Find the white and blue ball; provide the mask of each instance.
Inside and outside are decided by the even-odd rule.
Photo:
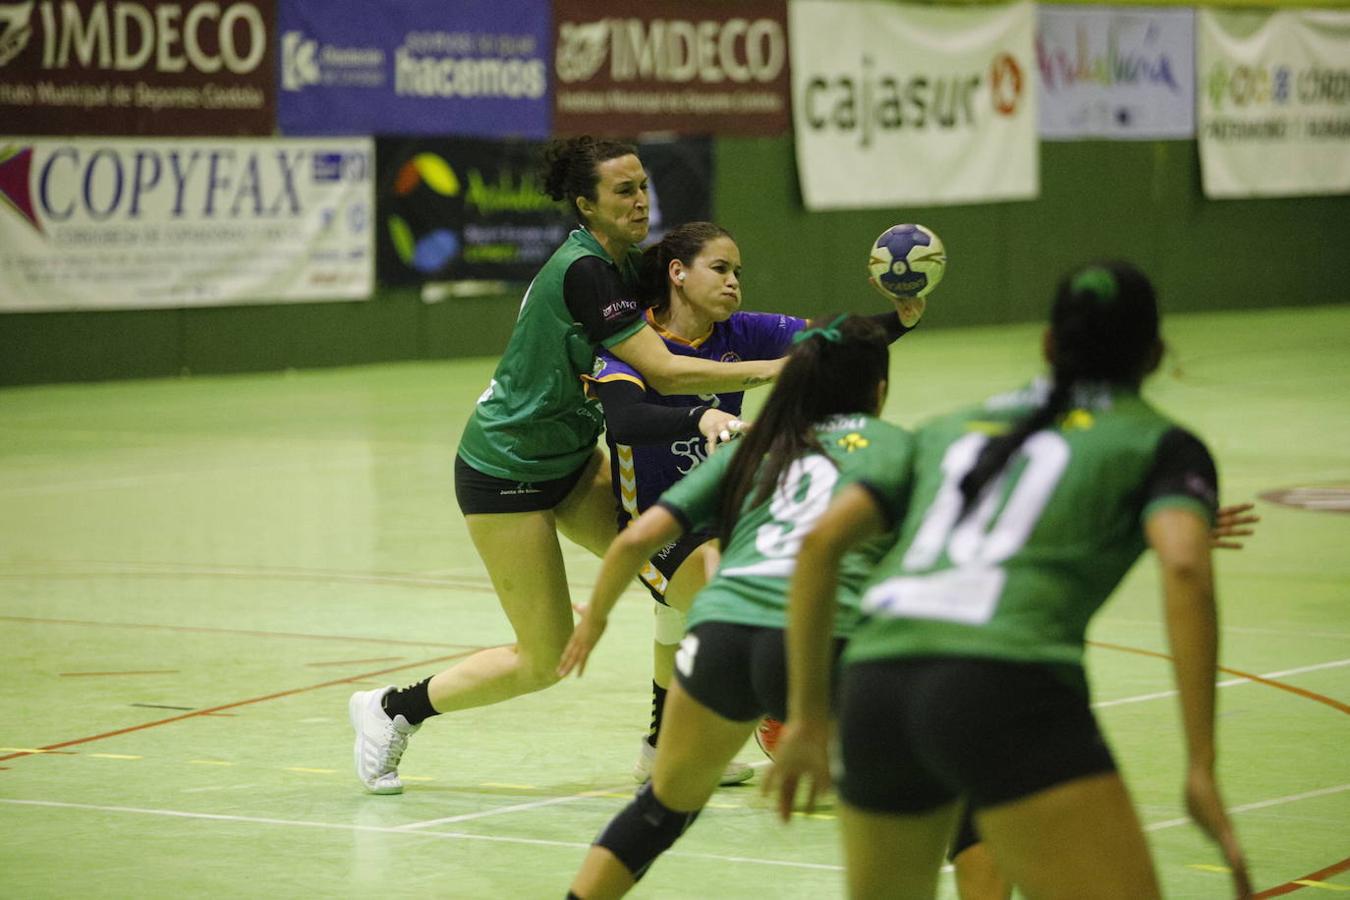
[[[945,271],[947,257],[942,241],[930,228],[916,224],[899,224],[885,230],[873,244],[868,262],[869,282],[881,293],[891,299],[905,299],[923,297],[929,293],[940,283]]]

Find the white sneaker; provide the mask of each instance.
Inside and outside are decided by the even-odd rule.
[[[639,784],[644,783],[650,779],[656,753],[656,749],[644,738],[641,742],[640,756],[633,766],[633,776]],[[754,774],[753,766],[732,759],[726,766],[719,782],[719,786],[729,786],[743,783],[750,780]]]
[[[349,698],[349,718],[355,733],[354,758],[357,775],[369,791],[376,794],[397,794],[403,792],[403,785],[398,775],[397,768],[408,742],[408,737],[419,729],[420,725],[412,725],[401,715],[390,718],[381,706],[382,698],[396,687],[392,686],[355,693]]]

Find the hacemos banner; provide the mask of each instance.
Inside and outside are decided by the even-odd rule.
[[[372,207],[373,148],[370,139],[277,139],[21,139],[0,147],[0,312],[181,307],[279,301],[368,298],[373,286]]]
[[[281,130],[288,134],[451,134],[480,137],[545,137],[550,133],[549,54],[552,38],[549,0],[457,0],[452,5],[434,0],[350,4],[341,0],[308,0],[282,4],[280,11],[280,84],[278,117]]]
[[[1038,192],[1038,154],[1033,42],[1035,19],[1032,3],[976,8],[945,8],[876,2],[837,3],[832,0],[794,0],[789,5],[795,144],[803,198],[809,210],[849,209],[969,203],[1034,198]]]

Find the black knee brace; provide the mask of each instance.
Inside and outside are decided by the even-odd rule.
[[[690,812],[677,812],[663,805],[655,796],[650,781],[637,792],[634,800],[612,819],[596,840],[596,844],[609,850],[633,875],[635,880],[640,879],[658,856],[671,846],[674,842],[695,820],[701,810]]]

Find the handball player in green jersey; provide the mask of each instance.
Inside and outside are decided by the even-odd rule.
[[[848,886],[851,897],[931,897],[959,807],[964,800],[1001,873],[1030,898],[1150,898],[1160,891],[1139,820],[1090,709],[1082,658],[1087,623],[1147,546],[1157,554],[1188,757],[1184,793],[1189,814],[1220,847],[1239,896],[1251,893],[1244,858],[1220,796],[1215,771],[1214,722],[1217,626],[1210,552],[1217,494],[1215,465],[1203,444],[1140,398],[1140,382],[1157,367],[1162,351],[1154,290],[1141,272],[1126,263],[1084,267],[1060,284],[1044,344],[1051,378],[926,425],[916,435],[913,479],[889,495],[851,487],[838,495],[802,544],[791,589],[788,632],[789,714],[765,788],[777,791],[780,815],[789,817],[801,781],[811,796],[830,779],[827,754],[836,587],[848,549],[900,519],[900,539],[877,565],[863,593],[863,620],[849,641],[839,691],[840,800]]]
[[[744,389],[773,380],[781,360],[728,363],[673,355],[645,320],[636,294],[638,245],[649,233],[648,179],[634,146],[621,142],[583,137],[551,142],[544,153],[544,192],[573,209],[580,223],[529,284],[505,352],[464,430],[455,461],[456,496],[472,539],[515,634],[515,643],[479,651],[450,668],[400,691],[390,687],[355,693],[349,702],[357,777],[374,793],[401,793],[397,768],[410,736],[430,716],[495,703],[555,684],[560,654],[572,631],[573,615],[558,533],[600,556],[616,534],[609,465],[597,443],[603,424],[598,402],[586,397],[581,378],[591,372],[596,350],[603,348],[637,369],[662,393],[697,393]]]
[[[718,571],[695,599],[688,617],[689,630],[680,645],[651,778],[598,836],[573,883],[572,895],[594,900],[623,895],[694,820],[722,778],[725,768],[766,714],[781,718],[785,704],[784,637],[786,591],[800,540],[837,492],[853,484],[888,495],[903,489],[899,481],[908,477],[911,439],[906,431],[875,418],[886,396],[889,338],[885,329],[867,317],[839,317],[827,326],[799,331],[779,380],[747,435],[716,453],[668,490],[620,534],[607,553],[590,601],[562,657],[560,673],[583,672],[591,651],[605,630],[612,607],[653,552],[686,533],[708,532],[717,535],[722,547]],[[890,542],[881,536],[845,560],[838,616],[824,627],[836,650],[857,618],[858,586]]]

